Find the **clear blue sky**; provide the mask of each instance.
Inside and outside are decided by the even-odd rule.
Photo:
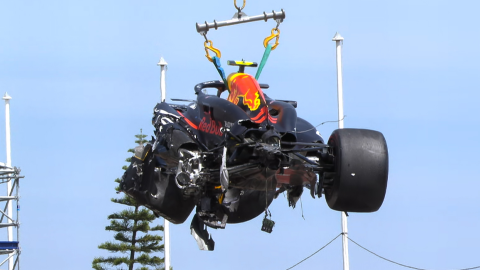
[[[351,214],[349,218],[350,237],[383,256],[402,263],[428,269],[456,269],[480,265],[479,249],[480,205],[479,157],[480,149],[479,63],[480,59],[479,3],[475,1],[286,1],[248,1],[244,11],[251,16],[284,8],[288,17],[281,26],[280,45],[271,55],[260,81],[271,85],[267,93],[274,98],[297,100],[299,115],[316,124],[336,118],[335,43],[331,40],[337,30],[344,38],[344,62],[345,126],[379,130],[385,135],[390,151],[389,186],[384,204],[378,212],[369,214]],[[89,269],[93,258],[107,253],[97,249],[97,245],[112,238],[113,234],[104,230],[107,215],[120,208],[109,200],[116,196],[114,179],[120,176],[136,134],[141,130],[152,136],[151,116],[153,107],[159,99],[159,69],[156,65],[161,55],[168,61],[167,88],[169,98],[195,98],[193,88],[196,83],[219,78],[213,66],[204,56],[203,38],[195,32],[195,22],[230,19],[235,11],[231,1],[210,0],[200,1],[4,1],[0,2],[0,92],[11,94],[12,148],[13,164],[21,168],[25,176],[21,188],[21,221],[22,269]],[[314,200],[306,194],[303,198],[303,220],[301,208],[291,209],[283,195],[274,202],[271,210],[276,224],[271,235],[261,232],[261,218],[240,225],[228,225],[226,230],[211,230],[216,243],[215,252],[199,251],[189,231],[190,220],[184,224],[172,226],[172,264],[175,269],[286,269],[312,253],[340,233],[340,213],[329,209],[323,198]],[[243,59],[260,62],[263,51],[262,41],[275,24],[271,21],[234,26],[209,32],[208,36],[222,52],[222,61]],[[294,269],[342,269],[341,242],[338,238],[332,245]],[[350,243],[351,269],[403,269],[376,258]],[[5,161],[3,122],[0,120],[0,160]],[[336,124],[326,124],[318,128],[325,138],[336,128]]]

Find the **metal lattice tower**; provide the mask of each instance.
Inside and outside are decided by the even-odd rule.
[[[5,104],[6,142],[6,163],[0,163],[0,184],[6,184],[6,196],[0,196],[0,230],[5,227],[7,230],[7,241],[0,241],[0,257],[7,257],[2,261],[0,263],[0,267],[8,261],[8,270],[20,269],[20,255],[21,251],[19,243],[19,209],[19,181],[22,176],[20,176],[20,169],[12,166],[11,157],[10,130],[10,100],[11,98],[6,92],[4,96]],[[16,201],[16,214],[13,213],[13,205]],[[14,239],[14,227],[15,231],[16,236]],[[2,203],[4,207],[2,212]]]
[[[19,256],[21,252],[19,241],[19,212],[20,208],[19,203],[19,180],[24,177],[20,175],[20,169],[13,167],[9,167],[2,163],[0,163],[0,184],[6,184],[10,183],[11,187],[10,192],[7,192],[7,196],[0,196],[0,205],[4,204],[0,208],[0,230],[6,228],[6,230],[16,228],[16,239],[9,239],[6,241],[0,241],[0,256],[5,257],[6,255],[6,258],[0,262],[0,267],[8,261],[9,263],[8,269],[20,269],[20,261]],[[14,201],[16,204],[17,212],[14,216],[13,213],[9,214],[7,212],[9,205],[13,205]]]

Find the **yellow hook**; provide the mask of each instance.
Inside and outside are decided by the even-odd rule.
[[[279,43],[279,39],[280,31],[278,28],[273,28],[271,32],[271,35],[266,38],[265,39],[263,43],[265,48],[266,48],[269,42],[275,38],[275,43],[272,47],[271,49],[272,51],[277,47]],[[277,31],[277,33],[274,32]]]
[[[243,5],[240,9],[236,4],[236,0],[234,0],[234,5],[237,10],[239,10],[239,13],[244,8],[246,4],[246,0],[243,0]]]
[[[209,55],[209,51],[207,50],[210,50],[215,53],[217,58],[221,58],[221,54],[220,50],[217,49],[213,47],[213,42],[210,40],[206,41],[204,43],[206,54],[207,55],[205,55],[210,62],[213,62],[213,60],[211,56]],[[210,45],[206,45],[209,43],[210,43]]]

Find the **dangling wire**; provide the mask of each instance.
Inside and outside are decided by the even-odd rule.
[[[266,191],[265,195],[266,199],[265,216],[266,217],[267,217],[268,205],[268,194],[267,183],[268,181],[267,180],[265,181],[266,185]]]
[[[271,220],[271,213],[268,208],[268,190],[267,185],[268,181],[266,180],[265,179],[266,187],[266,191],[265,195],[266,199],[265,216],[262,222],[262,226],[261,230],[267,232],[267,233],[271,233],[275,223],[273,220]],[[268,218],[269,216],[270,218]]]
[[[312,128],[306,130],[300,131],[296,131],[296,133],[304,133],[308,132],[312,130],[313,130],[317,129],[315,128],[326,123],[333,123],[338,122],[344,120],[345,117],[347,117],[347,115],[344,115],[344,117],[342,119],[333,121],[326,121],[319,124]]]
[[[268,208],[268,190],[267,186],[268,182],[266,179],[265,184],[266,182],[266,187],[265,192],[266,190],[265,196],[266,200],[265,213],[265,217],[266,219],[268,215],[271,219],[271,213],[269,209]]]
[[[303,212],[303,205],[301,197],[300,198],[301,206],[302,218],[305,220]]]

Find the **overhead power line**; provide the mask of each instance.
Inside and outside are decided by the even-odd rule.
[[[343,234],[341,233],[339,234],[333,239],[325,245],[319,249],[309,256],[302,260],[296,264],[289,268],[287,268],[287,270],[291,269],[295,267],[306,260],[313,256],[320,251],[326,247],[339,237],[339,236]]]
[[[364,247],[350,238],[351,237],[347,237],[350,241],[366,251],[384,260],[397,265],[407,268],[418,270],[427,270],[429,269],[420,268],[407,265],[399,263],[381,256],[370,250]],[[312,254],[300,261],[296,264],[286,269],[289,270],[295,267],[313,256],[322,250],[338,238],[338,237],[343,234],[341,233],[338,235],[333,239],[325,245],[316,251]],[[459,269],[455,269],[458,270],[467,270],[480,269],[480,266],[477,266],[473,267]]]
[[[412,269],[421,270],[427,270],[429,269],[419,268],[415,267],[406,265],[390,260],[379,255],[364,247],[359,244],[353,240],[349,237],[348,238],[349,240],[361,248],[374,255],[382,259],[387,261],[398,265],[403,267]],[[476,267],[465,268],[461,269],[456,269],[459,270],[466,270],[479,269],[480,267],[480,266],[476,266]]]

